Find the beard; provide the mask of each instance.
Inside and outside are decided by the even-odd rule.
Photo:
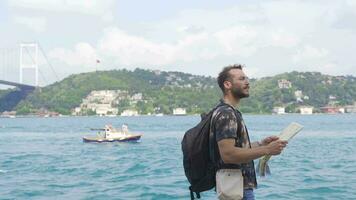
[[[249,94],[243,93],[242,89],[236,88],[232,88],[231,90],[231,94],[235,97],[234,98],[239,99],[246,98],[244,97],[249,97]]]

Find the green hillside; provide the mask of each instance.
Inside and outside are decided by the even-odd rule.
[[[62,81],[35,91],[17,106],[17,111],[23,114],[34,111],[36,109],[44,108],[53,111],[59,112],[63,114],[69,114],[72,108],[78,106],[87,95],[93,90],[127,90],[129,94],[142,93],[145,102],[137,102],[137,109],[143,114],[152,113],[154,108],[158,107],[164,114],[170,114],[173,108],[182,107],[187,108],[187,113],[199,113],[215,104],[219,97],[219,91],[214,79],[209,77],[198,76],[177,72],[155,72],[147,70],[137,69],[133,71],[121,70],[104,71],[72,75]]]
[[[316,72],[293,72],[289,73],[285,73],[271,77],[268,77],[257,80],[251,81],[251,97],[246,101],[245,106],[252,108],[254,106],[258,106],[258,110],[253,109],[250,111],[269,112],[276,106],[286,106],[288,112],[296,112],[296,107],[300,105],[307,105],[315,107],[317,112],[320,107],[330,104],[337,105],[348,105],[353,104],[356,99],[356,78],[351,76],[332,76],[326,75]],[[280,89],[278,86],[278,81],[283,79],[290,81],[292,86],[286,90],[286,88]],[[309,98],[303,98],[301,102],[297,102],[294,92],[298,90],[302,91],[303,96]]]
[[[72,109],[82,103],[82,99],[86,97],[92,90],[126,90],[129,94],[142,93],[144,99],[133,106],[142,114],[154,113],[158,107],[159,111],[166,114],[171,114],[173,108],[182,107],[186,108],[189,114],[200,113],[208,110],[215,105],[221,95],[220,89],[218,87],[215,78],[209,77],[199,76],[178,72],[168,72],[137,69],[133,71],[123,70],[102,71],[72,75],[59,82],[37,90],[16,106],[16,111],[20,114],[24,114],[34,112],[39,109],[45,109],[58,112],[64,114],[70,114]],[[356,78],[351,76],[331,76],[313,72],[291,72],[269,77],[251,80],[250,98],[242,100],[241,110],[246,113],[270,113],[274,106],[286,106],[288,112],[296,112],[296,108],[300,105],[310,105],[318,108],[328,104],[347,105],[352,104],[356,99]],[[291,88],[278,88],[278,80],[287,79],[291,84]],[[303,96],[302,101],[297,101],[295,94],[297,90],[301,91]],[[128,106],[128,102],[123,101],[118,105],[122,107]]]

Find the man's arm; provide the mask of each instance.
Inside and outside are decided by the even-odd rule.
[[[235,139],[223,139],[218,142],[218,146],[221,157],[221,158],[225,164],[236,164],[247,163],[253,160],[263,156],[266,155],[276,155],[280,154],[283,149],[286,145],[287,143],[286,141],[278,140],[271,142],[267,145],[253,148],[243,148],[235,147]]]
[[[254,148],[262,146],[261,142],[257,141],[256,142],[252,142],[251,144],[251,148]]]
[[[254,148],[261,146],[265,146],[272,142],[273,141],[280,139],[276,136],[270,136],[263,139],[263,140],[251,143],[251,147]]]

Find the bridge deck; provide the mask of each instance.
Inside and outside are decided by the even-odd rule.
[[[22,89],[28,89],[32,90],[36,88],[35,86],[23,84],[19,83],[13,82],[2,80],[0,80],[0,84],[8,85],[18,87]]]

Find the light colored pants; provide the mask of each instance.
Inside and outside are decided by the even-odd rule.
[[[244,189],[243,200],[255,200],[253,189]]]

